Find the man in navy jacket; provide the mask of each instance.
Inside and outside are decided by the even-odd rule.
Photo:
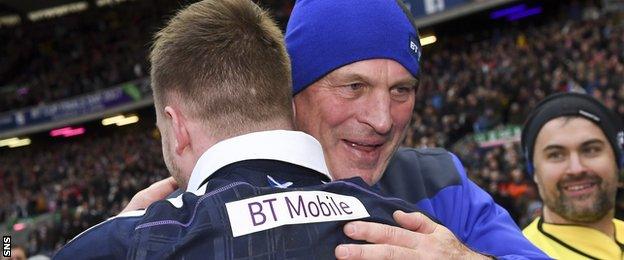
[[[464,244],[475,251],[501,258],[544,257],[542,253],[525,239],[506,211],[494,203],[491,197],[468,179],[463,168],[455,156],[441,149],[396,149],[406,132],[414,105],[421,53],[417,31],[409,12],[399,1],[370,0],[364,3],[346,0],[328,1],[298,0],[295,5],[286,33],[286,43],[293,67],[292,73],[296,128],[312,135],[321,142],[331,174],[336,179],[360,176],[370,185],[411,202],[450,229],[458,238],[449,240],[443,228],[425,231],[418,228],[427,218],[417,215],[405,216],[404,229],[364,222],[353,222],[343,228],[351,238],[376,243],[375,245],[360,245],[346,244],[337,248],[336,257],[345,259],[425,257],[446,257],[465,250]],[[160,193],[154,187],[135,197],[131,203]],[[150,199],[129,207],[134,208],[149,204]]]
[[[347,221],[359,219],[383,224],[397,225],[405,216],[395,210],[417,212],[417,207],[402,200],[379,195],[359,177],[331,182],[320,143],[313,137],[302,132],[293,131],[290,86],[290,66],[280,31],[264,11],[248,0],[206,0],[191,5],[177,13],[157,35],[150,56],[152,65],[151,78],[158,126],[162,137],[163,156],[168,169],[184,193],[175,198],[155,202],[145,210],[128,211],[91,228],[76,237],[54,256],[59,259],[82,258],[117,259],[121,258],[152,259],[168,258],[213,259],[258,258],[274,259],[297,258],[333,258],[337,244],[357,242],[343,234],[341,229]],[[455,239],[451,232],[431,221],[424,221],[420,229],[426,232],[436,230],[442,240],[451,241]],[[458,257],[484,257],[463,247],[453,253]]]
[[[220,141],[206,150],[200,157],[188,182],[186,192],[175,198],[156,202],[145,210],[131,211],[119,215],[87,230],[68,243],[55,257],[59,259],[83,258],[122,259],[160,259],[167,258],[208,259],[260,258],[273,259],[328,259],[334,257],[334,248],[341,243],[356,243],[341,232],[343,225],[349,220],[361,219],[395,225],[392,214],[396,209],[411,212],[417,210],[414,206],[401,200],[379,195],[359,178],[330,182],[330,176],[324,163],[321,146],[314,138],[302,132],[281,130],[254,132]]]

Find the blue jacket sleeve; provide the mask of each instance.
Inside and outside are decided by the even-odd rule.
[[[69,242],[54,255],[53,259],[125,259],[127,255],[128,249],[132,241],[132,231],[136,225],[137,217],[114,217],[95,226],[85,231],[77,236]]]
[[[526,239],[507,211],[493,201],[492,197],[468,178],[464,169],[458,158],[454,155],[449,153],[460,176],[462,185],[453,186],[441,191],[440,196],[435,196],[432,200],[434,207],[442,209],[451,205],[451,214],[444,214],[444,223],[453,228],[452,230],[458,230],[461,235],[461,240],[474,250],[502,258],[508,259],[539,258],[548,259],[545,254]]]
[[[546,255],[526,239],[507,211],[494,202],[490,195],[469,180],[461,163],[455,155],[442,149],[403,149],[397,152],[398,158],[394,158],[380,182],[381,189],[385,192],[416,204],[439,222],[448,228],[466,245],[475,251],[503,259],[549,259]],[[402,186],[398,183],[410,183]]]

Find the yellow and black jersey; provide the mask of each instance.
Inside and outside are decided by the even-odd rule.
[[[537,218],[528,226],[523,231],[524,235],[533,243],[551,257],[557,259],[620,259],[624,260],[624,221],[613,219],[615,230],[615,240],[602,232],[595,229],[582,226],[565,224],[553,224],[545,223],[542,218]]]

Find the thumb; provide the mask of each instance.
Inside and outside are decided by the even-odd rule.
[[[434,232],[438,224],[436,223],[423,214],[419,212],[406,213],[402,211],[398,210],[393,213],[393,217],[401,227],[405,228],[418,233],[430,234]]]

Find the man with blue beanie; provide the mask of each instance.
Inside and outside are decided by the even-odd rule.
[[[495,203],[489,195],[469,180],[458,158],[444,149],[397,149],[405,135],[414,107],[420,67],[421,48],[416,27],[409,12],[400,1],[377,0],[361,1],[333,0],[298,0],[295,5],[286,31],[286,44],[291,59],[296,128],[313,136],[321,142],[327,163],[333,177],[339,179],[361,176],[369,185],[415,204],[453,232],[456,237],[449,240],[446,228],[424,228],[421,224],[426,218],[421,215],[411,215],[412,225],[404,226],[407,230],[385,225],[358,221],[347,224],[344,228],[345,234],[354,239],[377,243],[373,245],[341,245],[336,250],[336,257],[341,259],[414,258],[447,258],[466,249],[462,243],[477,252],[499,258],[544,258],[543,253],[526,240],[507,212]]]
[[[399,1],[376,0],[362,1],[328,0],[298,0],[295,6],[287,29],[286,42],[292,65],[293,89],[296,127],[318,139],[322,145],[328,167],[334,180],[359,177],[374,188],[408,201],[443,225],[435,224],[422,214],[395,213],[395,220],[409,230],[365,222],[352,222],[344,226],[345,234],[354,240],[364,240],[378,244],[358,245],[349,244],[336,247],[336,257],[342,259],[415,258],[454,258],[479,255],[473,251],[499,258],[545,258],[544,254],[525,239],[506,211],[494,203],[490,196],[470,181],[456,156],[442,149],[397,149],[406,132],[414,107],[421,52],[417,30],[409,13]],[[137,208],[150,203],[149,199],[129,208]],[[155,194],[154,189],[145,193]]]

